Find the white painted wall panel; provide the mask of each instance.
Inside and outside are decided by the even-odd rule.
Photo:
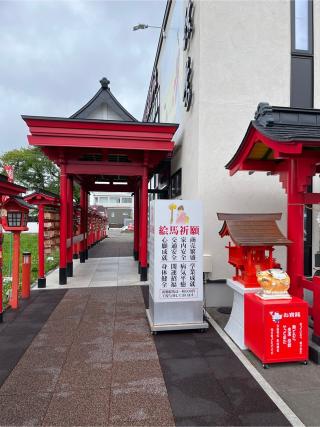
[[[195,3],[200,10],[200,32],[199,137],[198,145],[199,149],[199,194],[204,201],[205,223],[206,230],[204,252],[213,254],[213,278],[229,277],[232,270],[227,264],[227,252],[224,246],[226,242],[217,235],[221,225],[216,218],[216,211],[239,212],[269,212],[276,211],[285,212],[286,208],[284,191],[276,177],[268,177],[264,174],[256,173],[250,177],[243,171],[230,178],[224,166],[231,158],[240,144],[259,102],[264,101],[274,105],[289,106],[290,98],[290,5],[289,1],[274,2],[270,1],[203,1]],[[282,230],[286,233],[285,217],[281,225]],[[284,261],[283,254],[280,261]]]

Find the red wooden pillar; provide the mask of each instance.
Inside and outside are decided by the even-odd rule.
[[[301,281],[304,271],[304,207],[302,197],[302,193],[299,193],[298,189],[299,179],[298,168],[298,163],[296,159],[290,159],[288,163],[289,165],[287,190],[288,194],[287,221],[287,237],[293,242],[288,246],[287,255],[287,271],[291,279],[290,290],[291,295],[301,298],[303,298],[303,289],[301,285]]]
[[[68,208],[67,217],[67,238],[68,242],[67,255],[67,276],[72,278],[73,274],[73,214],[74,216],[73,207],[73,180],[72,176],[67,175],[67,204]]]
[[[86,190],[85,195],[85,232],[85,258],[88,259],[88,222],[88,193]]]
[[[80,263],[85,263],[86,256],[85,253],[86,248],[85,245],[86,228],[85,224],[85,220],[86,216],[85,209],[86,209],[85,202],[86,193],[82,185],[80,188],[80,200],[81,216],[80,221],[81,219],[80,226],[80,234],[84,235],[83,236],[83,239],[80,244]]]
[[[21,295],[22,299],[26,299],[30,298],[30,294],[31,274],[31,263],[32,261],[30,252],[23,252],[22,273],[22,286]]]
[[[44,242],[44,210],[45,206],[43,204],[39,204],[38,207],[38,224],[39,228],[38,233],[38,288],[45,288],[46,286],[45,269],[45,265]]]
[[[67,283],[67,220],[68,214],[67,191],[67,176],[65,170],[65,165],[63,164],[59,167],[61,168],[60,179],[60,254],[59,277],[59,284],[63,285]]]
[[[135,260],[139,260],[139,188],[138,185],[134,193],[134,246],[133,255]]]
[[[19,279],[20,257],[20,231],[16,232],[13,232],[13,243],[12,266],[12,289],[11,293],[10,304],[12,309],[17,309],[19,306],[19,301],[18,297],[19,289]]]
[[[141,205],[140,218],[140,242],[141,242],[139,251],[140,265],[140,281],[147,281],[147,242],[148,220],[148,169],[146,165],[144,167],[141,183],[141,191],[140,196],[141,200],[140,207]]]

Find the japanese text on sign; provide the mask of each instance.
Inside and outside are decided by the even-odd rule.
[[[151,272],[151,287],[154,299],[158,301],[195,300],[199,300],[203,298],[202,289],[202,240],[201,205],[199,201],[165,200],[155,200],[150,211],[150,221],[149,252]]]

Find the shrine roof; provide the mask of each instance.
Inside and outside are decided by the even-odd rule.
[[[36,189],[35,191],[29,194],[24,197],[24,200],[33,204],[40,204],[55,205],[59,203],[59,196],[56,194],[51,192],[44,189]]]
[[[6,175],[0,174],[0,195],[16,195],[20,193],[24,193],[26,192],[26,188],[22,186],[13,183],[9,181],[7,176]]]
[[[3,205],[5,208],[7,204],[8,205],[11,204],[14,202],[15,202],[22,207],[29,209],[37,209],[37,207],[26,202],[23,197],[17,196],[10,198],[5,201]]]
[[[59,195],[55,193],[49,191],[45,189],[43,189],[37,188],[34,193],[39,193],[44,195],[47,196],[59,199]]]
[[[251,123],[253,127],[272,140],[281,142],[312,141],[320,141],[320,109],[307,109],[283,107],[271,106],[267,103],[260,103],[255,114],[255,118]]]
[[[217,213],[218,219],[224,221],[223,225],[219,233],[221,237],[229,236],[237,246],[280,246],[287,245],[291,243],[282,233],[278,227],[276,221],[281,219],[281,213],[270,213],[266,214],[254,213],[243,213],[239,214],[223,213]]]
[[[242,163],[245,159],[254,160],[278,160],[274,155],[275,151],[284,152],[293,152],[295,145],[297,150],[301,152],[301,144],[307,149],[320,150],[320,109],[309,109],[285,107],[271,106],[267,103],[259,103],[254,119],[250,122],[245,135],[233,158],[224,166],[228,169],[236,169],[238,162]],[[251,150],[246,152],[247,147]]]
[[[110,81],[105,77],[100,80],[101,87],[95,95],[84,106],[71,116],[71,118],[86,119],[90,118],[94,118],[93,115],[101,114],[113,117],[117,117],[119,120],[128,121],[137,121],[120,103],[114,96],[111,92],[109,87]]]
[[[97,119],[67,118],[63,117],[43,116],[21,115],[22,118],[28,125],[33,126],[40,125],[42,126],[47,124],[54,127],[71,127],[74,122],[74,127],[81,128],[96,129],[111,128],[120,126],[133,128],[136,127],[146,128],[146,131],[153,128],[160,128],[173,127],[177,129],[179,125],[175,123],[150,122],[128,121],[109,120]]]

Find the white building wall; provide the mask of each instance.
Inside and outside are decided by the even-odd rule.
[[[199,198],[199,175],[201,166],[199,161],[200,155],[198,143],[199,143],[199,112],[200,114],[199,102],[200,98],[199,93],[200,69],[200,31],[196,30],[190,42],[190,46],[188,51],[182,51],[184,66],[188,56],[192,57],[192,78],[193,98],[191,108],[187,113],[183,105],[182,99],[180,99],[181,107],[181,119],[179,122],[179,128],[175,138],[175,153],[172,160],[172,174],[182,167],[182,191],[181,198],[186,199],[195,199]],[[200,29],[200,9],[196,6],[194,14],[194,22],[195,28]],[[182,78],[184,83],[184,72]]]
[[[289,0],[277,1],[260,0],[212,1],[203,1],[195,5],[200,14],[200,25],[196,27],[196,32],[200,32],[200,68],[199,91],[195,90],[195,96],[199,98],[199,138],[191,139],[199,152],[198,162],[199,195],[204,203],[205,243],[205,252],[213,254],[213,278],[229,277],[233,269],[227,264],[226,238],[222,240],[218,234],[221,224],[217,221],[216,212],[286,212],[286,198],[278,178],[259,173],[250,176],[245,172],[239,172],[231,178],[224,166],[232,157],[240,144],[259,102],[266,101],[271,105],[290,106],[290,4]],[[284,266],[285,250],[281,249],[280,261]],[[282,230],[286,235],[286,218],[281,223]]]
[[[173,0],[165,30],[166,37],[163,42],[157,64],[160,87],[160,121],[177,122],[181,125],[175,137],[175,152],[172,161],[172,174],[182,167],[182,199],[202,199],[204,206],[204,219],[205,229],[204,252],[213,255],[213,278],[228,278],[233,272],[227,261],[226,239],[221,239],[218,233],[222,225],[217,219],[216,212],[282,212],[284,216],[279,226],[286,235],[286,196],[277,176],[268,176],[264,173],[255,173],[251,176],[246,172],[239,172],[231,178],[224,166],[232,157],[241,143],[259,102],[267,102],[271,105],[290,106],[291,27],[290,10],[290,0],[273,1],[267,0],[200,0],[194,1],[194,32],[188,51],[184,51],[180,42],[180,55],[168,55],[168,49],[175,50],[173,35],[179,34],[181,22],[177,25],[177,10],[185,9],[188,2]],[[193,79],[193,103],[188,113],[183,106],[182,94],[171,99],[176,99],[175,109],[168,101],[167,84],[169,71],[183,86],[185,78],[184,69],[187,56],[192,57]],[[316,25],[320,20],[320,2],[315,2],[315,52],[316,74],[320,63],[319,58],[320,29]],[[280,248],[274,253],[285,269],[286,248]],[[182,63],[183,70],[174,76],[172,64]],[[315,77],[316,87],[320,84]],[[320,108],[320,97],[317,101]]]

